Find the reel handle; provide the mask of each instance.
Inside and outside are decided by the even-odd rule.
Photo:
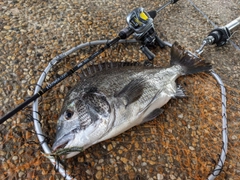
[[[149,50],[147,46],[144,45],[140,47],[141,51],[146,55],[148,59],[152,61],[154,59],[155,55]]]

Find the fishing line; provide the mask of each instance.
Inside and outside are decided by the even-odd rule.
[[[238,50],[240,51],[240,47],[234,43],[234,42],[230,40],[229,42]],[[229,39],[233,37],[233,35],[239,32],[240,31],[234,31],[230,37]]]
[[[191,5],[201,14],[202,14],[202,15],[206,20],[207,18],[207,22],[211,22],[209,23],[215,28],[219,27],[208,17],[208,16],[195,5],[192,1],[193,0],[188,0]]]

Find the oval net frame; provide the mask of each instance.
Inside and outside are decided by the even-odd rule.
[[[225,162],[227,153],[228,145],[228,140],[227,121],[226,106],[227,108],[226,101],[226,90],[224,85],[220,77],[212,70],[211,73],[214,78],[215,78],[219,85],[221,90],[222,112],[222,148],[221,153],[219,157],[219,160],[214,169],[210,174],[207,179],[212,180],[216,178],[221,172]],[[47,158],[49,159],[57,171],[66,179],[73,179],[69,173],[65,170],[63,165],[60,162],[60,161],[53,156],[50,155],[52,152],[47,143],[41,126],[39,113],[38,106],[39,108],[39,103],[38,99],[33,102],[32,109],[32,114],[34,122],[34,126],[36,134],[41,145]],[[94,41],[81,44],[57,56],[50,61],[48,65],[44,70],[39,79],[35,88],[34,94],[37,94],[41,89],[43,83],[47,75],[51,69],[53,67],[57,64],[63,59],[74,52],[88,46],[92,46],[109,43],[108,42],[108,40],[97,40],[99,41]],[[138,42],[134,39],[132,40],[120,40],[119,43],[134,43]],[[171,43],[165,42],[169,47],[171,47]]]

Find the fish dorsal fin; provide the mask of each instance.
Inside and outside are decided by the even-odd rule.
[[[144,66],[144,64],[142,64],[139,62],[104,62],[102,63],[96,64],[92,64],[88,66],[84,69],[81,70],[80,77],[82,78],[92,76],[96,73],[100,71],[108,70],[111,69],[124,67],[129,66]]]
[[[144,80],[141,78],[133,80],[122,88],[119,92],[115,93],[114,97],[123,98],[125,106],[127,106],[132,103],[139,99],[143,93],[144,85]]]

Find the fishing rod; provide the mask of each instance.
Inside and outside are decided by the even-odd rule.
[[[232,21],[226,25],[222,27],[218,27],[211,31],[207,37],[203,40],[201,47],[195,52],[199,55],[203,52],[204,47],[207,45],[216,44],[218,46],[222,46],[226,44],[231,37],[232,35],[231,31],[235,28],[240,25],[240,15],[239,17]]]
[[[147,46],[156,44],[163,48],[165,45],[163,41],[158,37],[154,29],[153,20],[158,12],[166,7],[167,5],[176,3],[179,0],[170,0],[158,9],[153,11],[147,12],[142,8],[137,8],[127,15],[127,22],[128,26],[120,31],[118,36],[109,42],[104,46],[77,65],[70,70],[59,77],[51,83],[37,93],[32,96],[12,110],[3,116],[0,120],[0,124],[1,124],[31,103],[41,96],[49,90],[79,69],[81,68],[107,49],[119,42],[119,40],[127,38],[133,34],[135,39],[143,44],[140,48],[144,54],[152,61],[155,55],[149,50]],[[68,55],[75,51],[79,47],[75,47],[66,52],[59,55],[53,59],[50,63],[54,64],[58,62],[59,60],[64,58]]]

